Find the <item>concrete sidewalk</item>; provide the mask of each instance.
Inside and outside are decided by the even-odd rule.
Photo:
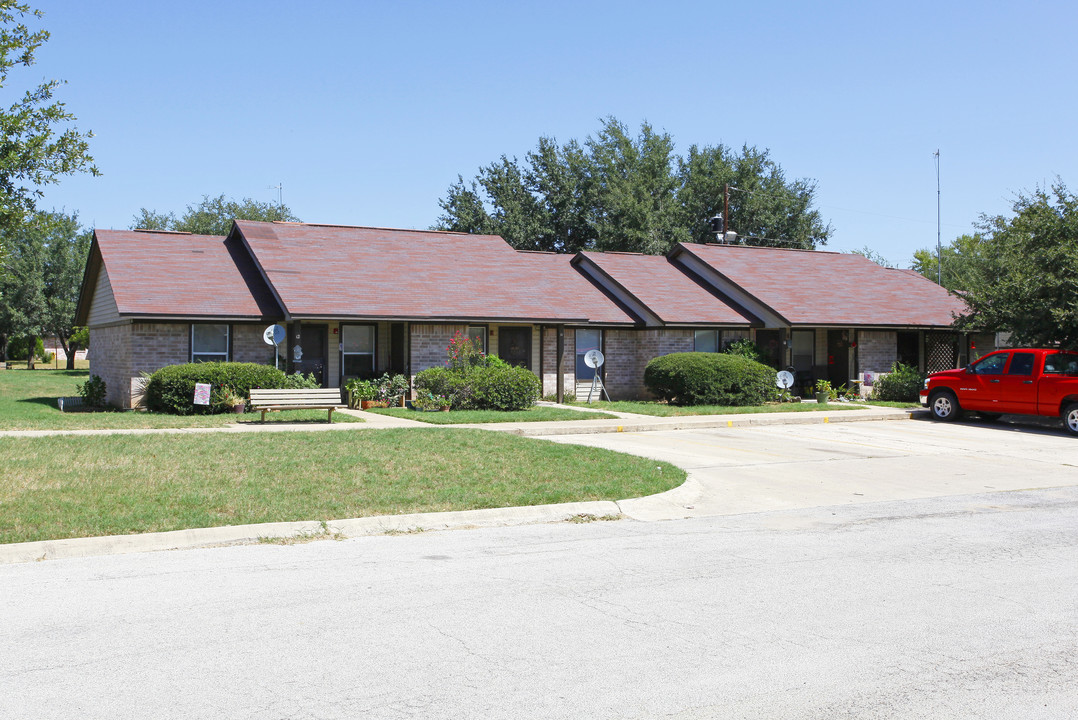
[[[149,551],[184,549],[269,541],[297,541],[425,531],[625,517],[624,503],[631,502],[632,517],[654,519],[665,513],[671,500],[668,492],[657,496],[627,500],[585,502],[554,505],[371,517],[341,520],[288,522],[192,529],[146,534],[56,540],[0,545],[0,564]],[[234,433],[261,432],[353,431],[408,427],[438,428],[471,428],[533,437],[748,427],[766,425],[817,425],[841,422],[909,419],[909,411],[891,408],[867,407],[852,410],[700,416],[656,417],[617,412],[618,418],[571,421],[453,425],[436,425],[355,410],[338,411],[364,418],[364,423],[314,424],[247,424],[210,428],[44,431],[5,431],[0,436],[31,437],[58,435]],[[585,408],[543,403],[587,413],[596,412]],[[691,470],[684,488],[697,487]],[[655,512],[647,511],[651,504],[655,504]]]

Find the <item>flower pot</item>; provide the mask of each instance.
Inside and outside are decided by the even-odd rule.
[[[451,406],[445,406],[440,409],[443,412],[449,412],[451,408],[449,407]]]
[[[244,403],[240,403],[233,406],[231,411],[236,414],[241,414],[245,412],[246,404]]]
[[[817,403],[822,404],[827,404],[829,399],[829,393],[825,392],[816,392],[815,395]]]
[[[372,407],[377,407],[377,401],[373,400],[361,400],[361,409],[366,410]]]

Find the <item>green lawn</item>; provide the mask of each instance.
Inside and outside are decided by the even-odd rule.
[[[60,412],[56,402],[57,398],[78,395],[77,386],[88,379],[88,370],[0,370],[0,430],[48,430],[213,427],[239,422],[259,422],[262,413],[180,416],[156,413],[108,410],[92,412]],[[298,410],[267,414],[267,422],[313,423],[326,421],[327,412],[323,410]],[[334,413],[334,422],[362,422],[362,420],[340,413]]]
[[[301,432],[291,433],[70,436],[0,438],[0,543],[145,532],[278,521],[327,520],[378,515],[630,498],[661,492],[683,483],[686,473],[669,464],[598,449],[567,445],[478,430],[409,428],[362,432]]]
[[[597,401],[590,403],[569,400],[567,404],[603,410],[664,417],[677,416],[707,415],[744,414],[756,413],[842,411],[859,409],[865,406],[859,404],[834,402],[821,406],[815,402],[771,404],[759,406],[725,406],[713,405],[691,406],[677,406],[651,401]]]
[[[588,413],[560,408],[537,406],[521,411],[469,410],[461,410],[446,412],[425,412],[404,408],[376,408],[366,411],[439,425],[481,423],[564,421],[572,421],[598,419],[614,419],[615,416],[604,413]]]

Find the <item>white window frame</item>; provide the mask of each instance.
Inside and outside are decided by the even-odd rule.
[[[721,331],[717,329],[699,329],[694,331],[694,352],[722,352],[722,342]],[[700,336],[703,334],[709,334],[714,337],[713,350],[700,350]]]
[[[596,347],[587,349],[597,349],[602,351],[603,345],[603,330],[600,328],[576,328],[574,335],[574,345],[576,362],[574,369],[577,381],[591,381],[596,371],[603,378],[602,368],[588,368],[583,362],[582,356],[588,351],[580,349],[579,336],[581,332],[593,332],[597,333],[598,341]],[[585,373],[586,377],[581,376],[581,367],[585,367]],[[587,375],[586,371],[590,371],[592,375]]]
[[[226,323],[192,323],[190,327],[190,362],[227,362],[231,355],[231,325]],[[195,331],[196,327],[223,327],[225,330],[225,348],[224,352],[216,351],[199,351],[195,345]]]
[[[482,337],[482,348],[483,353],[489,355],[489,331],[487,326],[483,325],[466,326],[465,338],[472,339],[478,336]]]
[[[341,363],[340,365],[342,377],[360,377],[357,375],[350,375],[345,372],[347,364],[347,358],[350,356],[362,356],[369,355],[371,359],[371,376],[376,376],[377,342],[377,326],[373,324],[348,323],[340,325],[341,339]],[[371,349],[369,352],[365,351],[345,351],[345,333],[347,328],[368,328],[371,335]]]

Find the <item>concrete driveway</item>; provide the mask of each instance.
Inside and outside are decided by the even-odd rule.
[[[895,422],[848,422],[839,424],[781,425],[653,432],[554,436],[547,440],[606,448],[671,462],[690,471],[688,483],[661,495],[618,502],[624,514],[639,520],[658,520],[948,496],[1078,485],[1078,441],[1057,429],[1028,424],[992,424],[974,421],[951,425],[918,419]]]

